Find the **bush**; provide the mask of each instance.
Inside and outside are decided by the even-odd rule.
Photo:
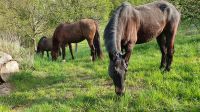
[[[13,58],[14,59],[19,62],[20,66],[20,68],[27,68],[32,67],[34,59],[34,53],[32,49],[34,49],[27,46],[26,48],[21,45],[21,41],[20,37],[16,36],[15,34],[9,33],[0,33],[0,51],[4,52],[11,55]]]

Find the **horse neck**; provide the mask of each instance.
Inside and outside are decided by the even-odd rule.
[[[121,44],[120,39],[122,38],[118,35],[119,31],[118,33],[119,21],[118,22],[119,18],[122,8],[123,10],[124,5],[121,5],[121,6],[117,8],[117,9],[110,20],[107,26],[106,27],[104,34],[106,48],[109,53],[121,52]]]
[[[114,13],[116,14],[112,17],[114,18],[113,21],[114,26],[112,27],[114,27],[113,30],[113,37],[112,35],[113,41],[115,46],[113,52],[116,52],[121,53],[121,41],[122,39],[126,39],[125,35],[127,28],[127,24],[129,23],[127,23],[131,18],[130,19],[131,15],[129,15],[133,13],[133,8],[129,3],[125,2],[117,9],[118,10]]]

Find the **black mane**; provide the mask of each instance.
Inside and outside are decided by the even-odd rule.
[[[118,7],[111,18],[104,31],[104,40],[106,48],[107,51],[109,52],[113,52],[117,50],[116,45],[116,39],[115,41],[116,37],[117,28],[118,20],[119,16],[121,11],[124,6],[122,5]]]

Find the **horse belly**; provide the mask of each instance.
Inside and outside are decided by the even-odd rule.
[[[143,30],[139,30],[138,34],[137,35],[137,40],[136,44],[140,44],[145,43],[150,41],[154,38],[155,38],[160,35],[163,30],[164,27],[158,27],[154,26],[156,27],[152,27],[149,29]]]
[[[84,40],[86,38],[82,37],[72,37],[70,41],[70,43],[78,43]]]
[[[148,34],[144,34],[142,35],[138,35],[137,41],[136,44],[140,44],[145,43],[150,41],[155,37],[153,36]]]

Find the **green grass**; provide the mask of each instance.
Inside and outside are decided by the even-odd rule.
[[[79,44],[75,60],[72,61],[67,48],[67,62],[61,62],[61,59],[55,62],[50,61],[47,57],[43,58],[39,56],[35,56],[34,70],[23,70],[11,78],[10,81],[15,87],[14,92],[7,96],[0,96],[0,111],[14,111],[37,112],[47,112],[52,111],[56,112],[71,111],[87,111],[91,112],[96,111],[103,111],[107,112],[112,111],[116,112],[127,111],[187,111],[200,111],[200,35],[188,36],[178,35],[176,38],[174,59],[171,72],[163,73],[159,69],[161,54],[155,40],[146,44],[136,46],[133,51],[130,61],[126,83],[126,92],[124,97],[117,97],[115,94],[112,82],[108,75],[107,69],[108,65],[108,57],[104,48],[104,59],[95,62],[91,62],[90,57],[90,52],[86,42]]]

